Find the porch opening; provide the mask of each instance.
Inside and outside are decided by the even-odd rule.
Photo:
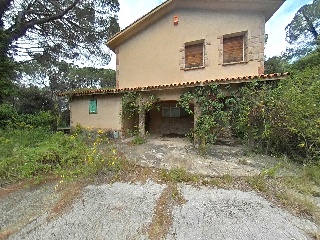
[[[158,104],[160,108],[155,108],[151,109],[151,111],[146,114],[146,129],[150,134],[159,135],[165,137],[183,137],[190,132],[190,131],[194,126],[194,119],[193,114],[188,114],[183,108],[178,106],[176,101],[162,101]],[[190,109],[193,111],[194,107],[193,105],[190,105]]]

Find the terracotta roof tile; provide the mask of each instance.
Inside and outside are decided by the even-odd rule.
[[[58,96],[80,96],[96,94],[117,93],[135,91],[146,91],[162,89],[171,89],[185,87],[203,86],[208,85],[212,83],[226,84],[231,83],[235,83],[248,82],[254,80],[278,80],[286,77],[290,75],[290,73],[285,73],[263,74],[260,75],[250,76],[237,77],[220,79],[214,79],[202,81],[175,83],[165,85],[149,86],[132,88],[114,89],[95,89],[77,90],[63,93],[59,93]]]

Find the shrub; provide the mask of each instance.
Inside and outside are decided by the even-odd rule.
[[[197,118],[195,129],[190,134],[195,140],[203,146],[209,143],[215,143],[218,137],[228,125],[230,116],[229,106],[233,104],[234,97],[226,98],[224,91],[229,92],[230,86],[228,85],[223,89],[216,84],[211,84],[207,87],[198,87],[194,89],[194,91],[185,93],[181,95],[178,103],[184,110],[190,114],[200,114]],[[197,113],[193,113],[197,110],[195,108],[193,112],[190,108],[190,104],[192,100],[196,101],[196,104],[198,107]]]
[[[320,94],[320,68],[308,68],[303,71],[293,73],[291,77],[281,81],[278,86],[273,88],[265,84],[261,86],[261,84],[249,85],[241,89],[242,96],[238,98],[233,110],[233,130],[240,136],[247,140],[251,145],[268,153],[277,154],[286,154],[298,160],[307,161],[318,161],[320,156],[320,114],[319,110]]]
[[[1,104],[0,107],[0,128],[2,128],[2,129],[10,125],[17,119],[18,115],[18,114],[15,108],[12,106],[8,104]]]
[[[60,132],[56,133],[51,132],[42,128],[34,129],[14,129],[0,130],[0,184],[3,183],[23,179],[49,175],[63,176],[66,178],[71,178],[85,176],[104,170],[113,171],[119,171],[122,163],[118,157],[116,152],[108,142],[103,131],[98,131],[94,135],[86,134],[81,134],[67,135]]]
[[[0,105],[0,127],[1,129],[10,128],[16,129],[31,128],[36,128],[40,127],[47,128],[56,129],[56,124],[57,120],[55,115],[50,111],[41,111],[37,113],[33,114],[18,114],[17,110],[11,105],[7,104],[4,104]]]

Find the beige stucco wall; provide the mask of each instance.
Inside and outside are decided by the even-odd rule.
[[[95,95],[94,97],[90,96],[78,97],[74,97],[70,102],[70,127],[76,127],[77,123],[84,127],[88,127],[99,128],[109,130],[114,130],[121,131],[120,109],[121,110],[121,95],[107,94],[109,95]],[[89,114],[89,99],[97,99],[97,114]]]
[[[146,94],[151,94],[156,95],[159,99],[161,101],[170,101],[174,100],[175,101],[179,100],[181,95],[186,92],[187,92],[192,89],[190,88],[178,88],[174,89],[168,89],[160,90],[156,91],[146,92]]]
[[[117,49],[117,77],[118,87],[121,88],[156,85],[194,81],[200,81],[211,79],[242,76],[249,75],[256,75],[263,70],[264,33],[265,19],[264,14],[244,12],[237,13],[229,12],[216,12],[201,10],[196,11],[179,9],[172,12],[123,43]],[[221,36],[244,31],[247,31],[248,43],[248,63],[235,64],[225,66],[221,64]],[[205,39],[205,68],[185,71],[183,68],[184,60],[184,43],[198,40]],[[179,17],[179,24],[174,27],[173,20],[174,15]]]

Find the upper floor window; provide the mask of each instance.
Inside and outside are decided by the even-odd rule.
[[[185,44],[185,68],[192,68],[203,67],[204,65],[204,40],[198,40],[200,41],[190,42]]]
[[[233,35],[229,35],[223,36],[223,63],[232,63],[241,62],[245,61],[245,34],[243,33],[238,33],[240,34]]]

